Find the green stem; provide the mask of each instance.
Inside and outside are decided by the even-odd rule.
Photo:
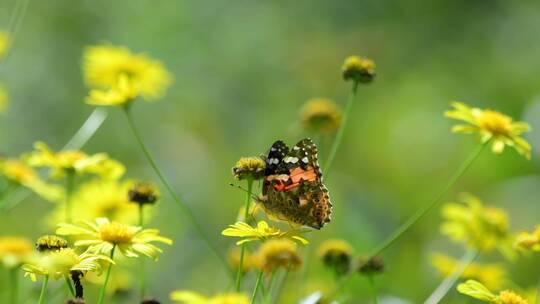
[[[67,275],[65,276],[64,276],[66,284],[70,293],[72,297],[75,297],[75,291],[71,283],[70,279]]]
[[[18,268],[14,268],[10,270],[11,289],[10,290],[10,303],[13,304],[17,304],[18,302],[19,279],[18,276]]]
[[[462,164],[458,168],[451,177],[449,181],[439,193],[431,202],[420,209],[378,246],[367,257],[366,262],[377,256],[402,236],[416,223],[440,202],[444,196],[456,183],[470,167],[479,156],[485,147],[489,144],[490,140],[478,145],[478,146]],[[336,288],[327,295],[331,298],[340,291],[355,272],[354,271],[347,274],[336,287]]]
[[[274,303],[279,303],[280,297],[284,287],[290,271],[290,265],[286,270],[284,275],[279,285],[275,296]]]
[[[349,119],[350,113],[353,105],[356,98],[358,86],[358,82],[354,81],[351,90],[349,94],[347,103],[344,111],[342,120],[339,128],[331,148],[329,156],[327,160],[323,171],[326,178],[328,178],[330,170],[336,155],[338,149],[342,141],[346,126]]]
[[[100,291],[99,299],[98,300],[98,304],[102,304],[104,300],[108,283],[109,281],[113,265],[113,263],[109,263],[109,264],[106,275],[105,280],[102,287]],[[113,260],[114,256],[115,248],[116,250],[116,245],[114,245],[111,251],[110,255],[110,259]]]
[[[474,250],[468,250],[462,257],[450,275],[445,278],[441,283],[428,298],[423,304],[436,304],[440,302],[460,277],[467,268],[478,256],[478,251]]]
[[[72,212],[71,199],[74,187],[75,177],[75,172],[71,171],[70,170],[67,174],[66,179],[66,187],[65,208],[65,220],[68,224],[72,222]]]
[[[143,301],[145,296],[146,284],[145,259],[140,259],[139,269],[140,283],[140,290],[139,288],[140,294],[140,300]],[[143,228],[144,222],[144,204],[139,204],[139,226]]]
[[[538,285],[536,291],[535,298],[535,302],[533,303],[537,304],[540,304],[540,277],[539,275],[538,281]]]
[[[241,283],[243,274],[243,268],[244,258],[246,247],[246,243],[242,244],[241,249],[239,265],[237,272],[236,281],[236,291],[239,292],[241,287]],[[251,195],[253,183],[253,179],[248,177],[247,182],[247,193],[245,203],[245,208],[244,219],[247,224],[248,221],[249,212],[251,200]]]
[[[275,275],[276,271],[272,271],[271,275],[270,273],[270,278],[268,283],[266,296],[264,298],[263,303],[268,304],[266,303],[271,303],[272,291],[273,284],[275,280]]]
[[[49,280],[49,276],[45,276],[43,281],[41,290],[38,302],[38,304],[42,304],[45,303],[45,295]]]
[[[374,304],[378,304],[378,293],[374,278],[374,276],[372,275],[368,275],[368,279],[372,288],[373,302]]]
[[[253,304],[255,303],[256,298],[262,279],[263,273],[262,269],[259,273],[254,289],[252,295],[250,303]]]
[[[182,210],[191,222],[199,236],[204,240],[207,245],[219,259],[225,267],[229,270],[228,264],[225,258],[220,253],[218,249],[210,240],[204,231],[201,225],[189,207],[184,203],[173,189],[169,182],[161,171],[150,153],[136,127],[129,108],[125,106],[124,111],[126,115],[129,126],[141,149],[150,165],[173,199]]]

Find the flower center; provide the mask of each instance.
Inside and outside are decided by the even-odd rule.
[[[495,135],[507,136],[511,134],[511,130],[512,120],[511,118],[498,112],[490,110],[484,110],[478,118],[478,122],[480,127],[487,130]]]
[[[520,296],[510,291],[502,291],[499,295],[499,300],[495,303],[506,304],[526,304],[527,302]]]
[[[104,241],[109,242],[113,244],[121,244],[130,243],[135,233],[130,227],[114,222],[111,223],[106,223],[99,227],[100,238]]]

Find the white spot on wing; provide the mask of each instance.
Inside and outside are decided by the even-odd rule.
[[[308,157],[304,157],[303,159],[302,157],[302,162],[307,163],[308,163],[309,160]]]

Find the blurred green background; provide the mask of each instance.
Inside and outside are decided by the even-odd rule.
[[[299,128],[298,112],[304,102],[311,97],[328,97],[343,105],[349,90],[339,71],[344,57],[353,54],[367,56],[377,63],[377,79],[361,89],[328,183],[334,206],[333,222],[319,232],[313,233],[312,249],[325,238],[344,238],[353,244],[358,254],[366,253],[387,236],[411,214],[433,197],[476,144],[475,138],[450,134],[452,122],[442,116],[452,99],[503,111],[540,129],[540,39],[540,1],[457,0],[453,1],[334,1],[314,0],[280,1],[48,0],[32,1],[0,76],[11,98],[10,111],[0,116],[0,153],[13,157],[31,149],[33,141],[42,140],[59,150],[94,109],[83,102],[87,92],[82,79],[80,64],[84,46],[106,42],[124,46],[162,61],[175,77],[165,99],[155,103],[138,102],[133,110],[141,132],[168,177],[225,254],[235,241],[220,236],[221,230],[234,221],[245,194],[230,187],[231,168],[239,157],[263,154],[276,138],[292,144],[304,136],[314,136]],[[196,236],[178,207],[165,195],[151,224],[176,241],[150,269],[150,292],[167,304],[170,290],[191,289],[209,294],[223,291],[230,284],[215,258]],[[469,191],[483,198],[486,203],[508,209],[512,230],[531,229],[540,219],[537,151],[530,162],[510,150],[499,157],[486,152],[444,200],[453,200],[458,192]],[[441,280],[427,259],[432,251],[443,251],[459,257],[464,250],[439,234],[440,211],[434,210],[384,254],[388,271],[377,278],[382,296],[402,298],[410,303],[421,303]],[[104,124],[83,149],[89,153],[105,152],[127,165],[129,177],[158,181],[140,152],[119,109],[111,108]],[[50,231],[41,219],[52,205],[33,195],[8,213],[0,214],[0,235],[21,235],[33,238]],[[522,287],[535,287],[540,263],[537,255],[507,265],[513,280]],[[370,301],[366,279],[357,278],[346,286],[354,304]],[[308,285],[331,285],[334,279],[312,257]],[[15,0],[0,1],[0,28],[6,28]],[[299,296],[298,275],[292,275],[286,288],[286,299]],[[442,303],[467,303],[453,291]],[[540,144],[540,135],[533,131],[527,138],[534,146]],[[330,140],[320,144],[322,161],[327,156]],[[482,256],[481,260],[505,262],[498,254]],[[129,296],[117,303],[134,303]]]

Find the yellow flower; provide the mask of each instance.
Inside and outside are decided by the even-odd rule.
[[[521,297],[521,296],[510,290],[501,291],[498,295],[494,294],[490,290],[480,283],[473,280],[469,280],[464,283],[458,284],[457,290],[461,293],[482,301],[495,304],[528,304],[528,301]]]
[[[159,197],[159,193],[157,188],[154,184],[139,182],[137,182],[132,184],[128,191],[128,197],[129,201],[141,205],[149,204],[153,204],[157,201]]]
[[[19,237],[0,237],[0,262],[4,267],[9,268],[17,267],[26,261],[29,257],[32,252],[32,244],[28,239]]]
[[[98,218],[94,222],[86,221],[82,221],[80,225],[76,225],[65,223],[59,223],[56,233],[60,235],[69,235],[76,236],[78,240],[74,243],[76,247],[88,247],[88,252],[109,254],[113,248],[117,248],[125,257],[139,257],[141,254],[157,261],[158,255],[162,250],[150,242],[159,242],[171,245],[173,241],[159,235],[159,230],[155,229],[142,229],[141,227],[124,225],[117,222],[111,222],[106,218]]]
[[[526,132],[530,131],[530,125],[524,122],[514,122],[512,118],[499,112],[487,109],[483,110],[478,108],[472,108],[461,102],[452,102],[453,110],[445,112],[445,116],[447,117],[466,122],[466,124],[460,124],[453,127],[452,131],[455,133],[466,133],[464,134],[479,133],[482,144],[492,140],[492,151],[497,154],[503,153],[505,146],[513,147],[519,154],[523,155],[530,160],[531,146],[521,135]]]
[[[139,90],[137,86],[125,75],[120,75],[117,83],[113,86],[105,90],[101,89],[95,89],[91,90],[89,95],[86,99],[86,103],[91,105],[102,106],[113,106],[129,104],[132,101],[139,95]]]
[[[266,165],[264,161],[259,157],[242,157],[235,165],[232,170],[234,177],[240,180],[249,179],[256,180],[260,179],[264,176],[264,172]]]
[[[24,156],[29,165],[36,167],[47,167],[51,169],[51,177],[58,178],[65,176],[69,172],[74,172],[80,174],[95,174],[108,179],[116,179],[121,177],[125,171],[125,167],[119,162],[109,158],[107,154],[103,153],[88,155],[81,151],[75,150],[71,150],[55,152],[50,150],[48,146],[42,142],[37,142],[33,145],[36,150]]]
[[[54,251],[64,248],[68,248],[68,244],[67,240],[55,235],[44,235],[38,239],[36,243],[36,247],[37,251],[41,252]]]
[[[5,112],[8,106],[9,102],[9,98],[7,92],[4,87],[0,85],[0,113],[1,113]]]
[[[39,275],[47,276],[54,279],[58,279],[70,275],[71,271],[92,272],[101,272],[101,267],[100,262],[105,261],[110,263],[114,263],[107,256],[86,252],[80,255],[70,248],[60,248],[62,249],[46,252],[40,254],[31,261],[21,267],[25,271],[25,275],[29,275],[33,281],[36,281],[36,276]]]
[[[502,265],[493,263],[491,264],[471,263],[460,276],[460,278],[477,280],[491,289],[499,289],[506,279],[506,271]],[[457,260],[451,257],[441,253],[437,253],[431,256],[431,264],[445,277],[450,275],[458,266],[460,262]]]
[[[258,222],[255,228],[244,222],[238,222],[230,226],[221,232],[223,236],[238,237],[243,238],[235,244],[239,245],[253,241],[264,241],[275,238],[287,238],[298,242],[304,245],[310,243],[301,235],[302,231],[298,230],[282,231],[278,228],[269,226],[268,223],[262,220]]]
[[[237,247],[235,247],[230,250],[229,251],[228,256],[228,260],[229,264],[235,271],[238,270],[240,263],[241,250]],[[242,269],[244,273],[249,272],[254,265],[255,264],[255,260],[253,256],[250,252],[246,251],[245,250],[243,260]]]
[[[296,242],[286,239],[277,239],[273,240],[269,240],[261,245],[256,254],[257,267],[267,273],[271,273],[280,268],[295,270],[301,266],[302,262],[300,255],[298,254]]]
[[[21,185],[33,191],[48,200],[56,202],[62,200],[64,196],[63,188],[58,186],[49,184],[41,180],[35,170],[23,162],[13,159],[0,159],[0,175],[4,176],[10,182]]]
[[[529,250],[533,251],[540,252],[540,225],[536,226],[535,230],[531,232],[527,232],[525,231],[518,234],[516,242],[516,247],[523,250]]]
[[[337,239],[331,239],[327,240],[320,245],[318,249],[318,255],[322,260],[325,266],[333,269],[338,276],[348,273],[350,269],[352,260],[353,249],[351,245],[347,242],[343,240]]]
[[[307,101],[301,109],[300,116],[301,121],[304,127],[311,130],[321,132],[332,132],[337,130],[340,126],[342,113],[338,106],[330,99],[322,98],[314,98]]]
[[[0,31],[0,59],[2,59],[6,53],[7,49],[8,49],[10,40],[7,32],[3,31]]]
[[[247,296],[243,294],[239,293],[226,293],[217,295],[213,297],[208,297],[195,292],[184,290],[178,290],[173,292],[169,295],[172,300],[181,304],[248,304],[249,300]]]
[[[512,258],[516,255],[512,248],[512,237],[509,231],[508,215],[501,209],[484,206],[482,202],[477,198],[469,194],[462,194],[461,199],[464,203],[448,203],[443,206],[442,214],[445,219],[441,226],[441,232],[449,237],[454,241],[463,244],[481,251],[489,251],[497,249],[508,258]]]
[[[375,76],[375,63],[371,60],[363,57],[355,56],[350,56],[345,59],[342,69],[343,76],[346,81],[351,80],[362,83],[368,83],[372,81]]]
[[[130,181],[108,180],[95,179],[82,184],[73,195],[71,201],[73,213],[73,218],[75,221],[82,220],[93,220],[97,218],[105,217],[113,221],[129,224],[134,224],[138,223],[138,206],[129,202],[128,192],[134,183]],[[54,226],[59,222],[63,221],[65,217],[65,204],[58,204],[48,220],[48,223]],[[146,209],[144,215],[146,219],[150,216],[151,210]]]
[[[131,87],[136,89],[137,95],[141,95],[148,100],[153,100],[162,96],[171,82],[171,75],[160,62],[152,59],[143,54],[135,54],[126,48],[109,45],[101,45],[97,46],[91,46],[86,48],[83,55],[83,64],[84,76],[87,86],[106,89],[120,86],[120,78],[125,78]]]

